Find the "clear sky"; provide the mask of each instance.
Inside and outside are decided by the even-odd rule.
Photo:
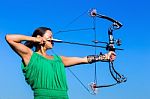
[[[118,71],[127,76],[128,80],[127,82],[113,87],[100,89],[99,90],[98,94],[94,96],[88,93],[68,70],[66,69],[67,80],[68,82],[69,91],[68,91],[70,99],[150,99],[150,76],[149,78],[150,72],[150,57],[150,40],[149,42],[150,35],[149,31],[150,27],[150,9],[150,1],[148,0],[86,0],[1,0],[0,3],[0,56],[0,99],[33,99],[33,94],[30,86],[26,84],[23,74],[21,70],[21,61],[20,57],[16,55],[8,45],[5,40],[5,35],[9,33],[14,34],[32,35],[32,32],[38,27],[43,26],[50,27],[53,31],[55,33],[60,30],[75,29],[86,28],[92,27],[92,18],[88,14],[88,10],[92,8],[96,8],[97,12],[111,17],[119,21],[123,24],[122,28],[114,32],[114,37],[122,39],[122,46],[119,47],[126,49],[123,51],[116,51],[117,57],[115,61],[115,66]],[[76,56],[83,57],[94,53],[94,49],[90,47],[86,47],[82,46],[65,44],[55,44],[53,51],[59,55],[68,56]],[[94,33],[91,29],[86,31],[82,31],[61,33],[54,35],[54,37],[62,40],[76,42],[92,44],[91,42],[94,38]],[[71,67],[72,70],[87,87],[90,82],[93,82],[94,68],[93,64],[83,65]],[[103,63],[97,62],[97,72],[98,84],[103,84],[110,83],[114,82],[114,81],[109,72],[107,63]],[[107,41],[107,29],[111,23],[105,20],[101,19],[96,19],[96,27],[97,39],[101,41]],[[85,13],[73,23],[68,24],[83,13]],[[105,49],[100,48],[96,51],[106,53]],[[53,54],[53,52],[49,51],[48,54]]]

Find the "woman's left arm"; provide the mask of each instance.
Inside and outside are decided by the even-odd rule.
[[[63,62],[66,67],[69,66],[71,66],[81,64],[87,64],[88,63],[87,58],[88,57],[82,57],[84,58],[78,57],[69,57],[61,56]]]
[[[90,55],[86,57],[80,58],[82,57],[67,57],[61,56],[63,62],[66,67],[68,66],[72,66],[80,64],[84,64],[93,63],[99,61],[106,62],[110,61],[114,61],[116,57],[116,56],[115,52],[111,51],[106,54],[100,55]]]

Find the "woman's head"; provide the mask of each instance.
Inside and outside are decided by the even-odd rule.
[[[32,37],[41,37],[45,39],[47,41],[45,43],[41,45],[41,44],[27,41],[26,43],[25,41],[25,45],[30,48],[36,47],[36,48],[40,46],[46,47],[48,49],[53,47],[53,42],[47,40],[49,39],[52,39],[52,33],[50,28],[44,27],[40,27],[36,29],[35,30],[32,35]]]
[[[38,35],[42,37],[43,37],[43,36],[46,32],[47,30],[51,31],[51,29],[46,27],[40,27],[36,29],[35,30],[32,35],[32,37],[37,37]]]

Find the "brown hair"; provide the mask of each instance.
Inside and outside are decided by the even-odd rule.
[[[37,35],[40,35],[42,38],[43,36],[47,30],[50,30],[51,32],[51,29],[46,27],[40,27],[36,29],[35,30],[32,35],[32,37],[37,37]],[[32,48],[37,46],[38,44],[39,43],[35,43],[30,41],[27,41],[23,44],[30,48],[32,49]]]

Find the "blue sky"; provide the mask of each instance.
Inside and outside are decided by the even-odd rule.
[[[67,79],[69,88],[68,94],[69,92],[70,99],[136,99],[150,99],[150,87],[149,85],[150,81],[149,77],[150,63],[150,52],[149,39],[150,35],[149,30],[150,16],[149,11],[150,7],[149,6],[150,2],[147,0],[127,0],[123,1],[117,0],[66,0],[13,0],[4,0],[0,2],[0,46],[1,44],[0,51],[0,99],[33,99],[32,91],[29,86],[25,82],[23,74],[20,67],[21,61],[20,57],[15,54],[8,45],[4,38],[7,33],[15,34],[32,35],[32,33],[37,27],[42,26],[50,27],[53,31],[55,33],[60,30],[75,29],[90,27],[92,27],[92,19],[88,15],[88,13],[86,13],[73,23],[68,25],[71,21],[84,12],[88,12],[89,8],[96,8],[98,12],[111,17],[119,21],[123,24],[122,28],[114,32],[114,37],[122,39],[122,44],[121,48],[126,49],[123,51],[116,51],[117,55],[117,58],[115,62],[115,66],[118,71],[127,76],[128,80],[127,82],[113,87],[108,88],[100,89],[98,94],[94,96],[88,93],[81,85],[72,75],[66,68]],[[53,51],[59,55],[68,56],[76,56],[83,57],[94,53],[94,49],[90,47],[86,47],[74,45],[62,44],[55,44]],[[60,33],[54,37],[67,41],[78,42],[92,44],[91,42],[94,38],[94,33],[91,29],[87,31],[83,31]],[[84,84],[88,86],[88,83],[93,82],[94,64],[82,65],[76,66],[71,68],[76,75],[80,78]],[[97,76],[99,84],[111,83],[113,80],[109,72],[107,63],[103,63],[97,62]],[[101,41],[107,41],[107,29],[111,23],[105,20],[101,19],[97,19],[96,29],[97,35],[97,39]],[[97,49],[97,52],[101,52],[106,53],[105,49]],[[48,51],[49,54],[53,54],[54,52]]]

